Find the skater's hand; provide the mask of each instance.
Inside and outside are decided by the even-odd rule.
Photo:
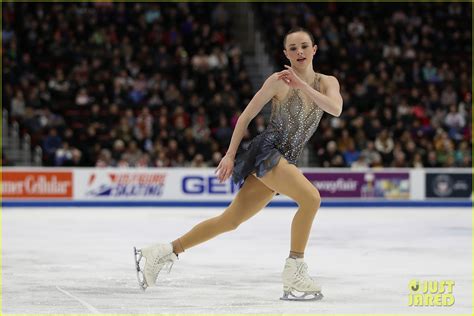
[[[227,180],[232,174],[233,169],[234,165],[234,158],[230,156],[226,155],[221,159],[221,160],[217,168],[216,168],[215,172],[220,183],[221,183]]]
[[[277,73],[278,78],[279,80],[281,79],[285,83],[292,88],[301,89],[306,83],[305,81],[298,77],[292,67],[285,65],[287,69]]]

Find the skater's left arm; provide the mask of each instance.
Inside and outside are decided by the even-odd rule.
[[[297,75],[291,66],[285,65],[287,69],[277,73],[279,79],[283,79],[284,82],[291,87],[302,90],[307,95],[311,98],[311,100],[317,104],[320,108],[336,117],[340,116],[342,111],[343,101],[342,97],[340,93],[340,88],[338,80],[333,76],[329,76],[323,75],[321,78],[321,92],[319,92],[313,88],[303,80],[297,76]]]
[[[325,78],[321,80],[321,92],[319,92],[306,83],[303,84],[301,90],[306,94],[322,109],[326,112],[334,116],[339,117],[342,111],[343,104],[343,100],[340,91],[340,86],[338,80],[333,76],[325,76]]]

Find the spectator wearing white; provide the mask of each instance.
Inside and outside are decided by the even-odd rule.
[[[444,122],[450,129],[454,129],[455,131],[459,131],[466,125],[466,121],[464,116],[459,112],[457,111],[456,106],[457,105],[452,104],[449,109],[449,113],[446,116]]]
[[[24,116],[26,107],[25,102],[24,93],[20,90],[18,90],[13,98],[11,102],[11,116],[14,117],[20,118]]]

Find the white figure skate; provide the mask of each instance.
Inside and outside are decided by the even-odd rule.
[[[158,275],[165,266],[168,267],[168,273],[169,273],[177,257],[173,252],[173,248],[171,244],[157,244],[138,250],[134,246],[134,256],[136,267],[137,277],[139,285],[143,291],[150,286],[154,286]],[[145,262],[141,267],[140,265],[142,258],[145,258]]]
[[[299,301],[313,301],[322,299],[321,286],[314,281],[307,273],[307,265],[302,258],[287,258],[284,269],[282,273],[283,288],[284,292],[280,300]],[[295,293],[296,292],[300,292],[301,294]]]

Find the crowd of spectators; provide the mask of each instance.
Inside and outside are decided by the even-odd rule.
[[[300,26],[305,27],[314,34],[318,49],[314,63],[316,71],[338,77],[345,106],[340,118],[323,118],[319,130],[310,141],[310,150],[316,153],[310,165],[330,167],[471,167],[472,137],[471,25],[472,21],[470,3],[327,3],[255,3],[254,7],[258,13],[267,43],[267,51],[271,52],[280,70],[288,62],[283,53],[283,37],[289,29]]]
[[[242,53],[232,35],[231,13],[226,4],[204,3],[3,3],[2,57],[3,61],[3,104],[9,111],[9,121],[19,121],[22,133],[31,135],[33,146],[39,145],[43,150],[43,164],[49,166],[115,166],[120,167],[217,166],[228,145],[238,117],[255,93],[244,66]],[[324,117],[318,131],[310,141],[309,148],[314,154],[309,166],[350,167],[470,167],[472,146],[471,123],[471,11],[468,3],[365,4],[361,3],[277,4],[254,3],[261,21],[269,52],[274,53],[276,65],[283,66],[282,40],[286,31],[294,26],[305,26],[315,35],[318,47],[315,63],[316,70],[339,78],[344,102],[343,114],[338,118]],[[244,138],[244,142],[265,129],[264,116],[257,116]]]
[[[100,3],[3,3],[3,103],[9,111],[10,121],[17,120],[20,124],[22,133],[31,134],[33,146],[39,145],[43,150],[43,164],[49,166],[132,166],[136,167],[157,166],[216,166],[227,148],[234,127],[243,107],[249,102],[253,92],[248,75],[243,66],[242,54],[231,33],[229,13],[223,4],[197,3]]]

